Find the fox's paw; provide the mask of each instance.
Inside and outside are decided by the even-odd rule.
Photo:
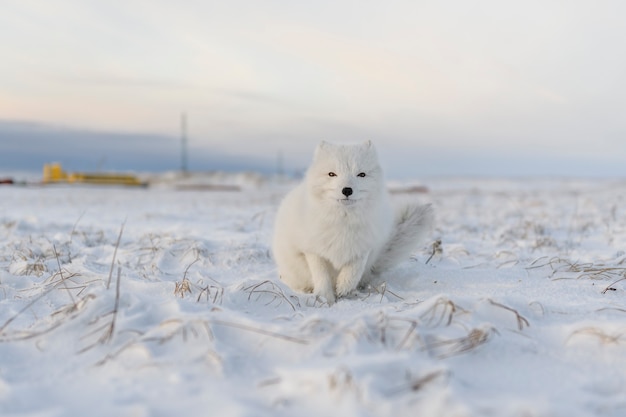
[[[336,300],[336,297],[334,291],[330,288],[324,288],[326,289],[321,289],[317,290],[317,288],[314,292],[315,295],[320,298],[325,300],[329,305],[329,306],[334,304]]]
[[[349,283],[341,282],[337,284],[337,290],[336,288],[337,297],[343,297],[347,296],[353,292],[356,288],[352,285]]]

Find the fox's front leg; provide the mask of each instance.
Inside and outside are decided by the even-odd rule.
[[[318,255],[307,253],[305,257],[310,270],[313,283],[313,293],[318,296],[324,297],[329,304],[333,304],[336,298],[334,291],[333,279],[331,275],[331,268],[327,261]]]
[[[342,267],[337,278],[336,291],[337,296],[340,297],[347,295],[356,288],[362,278],[367,262],[368,257],[364,256],[350,262]]]

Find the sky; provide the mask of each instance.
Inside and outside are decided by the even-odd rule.
[[[0,165],[34,167],[47,158],[108,168],[167,169],[179,166],[180,113],[186,113],[190,169],[276,169],[279,159],[284,169],[294,172],[305,168],[318,141],[357,142],[373,140],[391,177],[414,177],[434,175],[539,175],[626,176],[622,161],[626,153],[626,56],[623,52],[625,3],[620,1],[538,0],[517,1],[333,0],[300,1],[276,0],[123,0],[3,0],[0,23]]]

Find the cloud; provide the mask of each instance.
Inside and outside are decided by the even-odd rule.
[[[359,141],[371,137],[404,154],[424,149],[455,150],[488,154],[495,152],[532,155],[535,150],[556,157],[612,157],[616,149],[608,150],[626,130],[626,122],[618,110],[626,105],[626,58],[618,53],[626,31],[620,19],[626,3],[532,0],[516,3],[487,0],[476,3],[454,0],[445,3],[395,0],[390,3],[320,0],[312,3],[271,0],[261,3],[248,0],[221,2],[190,0],[181,4],[160,0],[143,2],[61,0],[53,5],[36,2],[9,2],[0,16],[0,35],[13,41],[0,44],[0,118],[29,119],[80,127],[82,131],[133,132],[133,143],[141,137],[176,137],[180,112],[188,112],[191,135],[200,149],[263,159],[280,151],[293,155],[294,164],[306,164],[308,154],[318,139]],[[93,154],[115,154],[92,140]]]
[[[107,73],[100,73],[95,72],[86,74],[66,75],[57,77],[58,82],[69,85],[90,86],[109,88],[125,88],[159,89],[191,89],[195,85],[174,79],[158,78],[152,78],[143,76],[131,75],[118,75]]]
[[[69,169],[90,171],[99,169],[145,171],[159,171],[180,169],[180,143],[177,138],[159,135],[83,130],[32,122],[2,120],[0,124],[0,169],[40,170],[45,162],[60,162]],[[273,164],[260,158],[253,158],[221,151],[217,149],[198,148],[192,145],[188,151],[189,168],[193,170],[224,170],[229,171],[258,170],[267,172],[273,168]]]

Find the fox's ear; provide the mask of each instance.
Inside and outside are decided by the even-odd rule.
[[[375,160],[378,158],[376,148],[370,139],[366,141],[361,144],[361,149],[364,154],[367,155]]]
[[[314,155],[314,157],[317,158],[320,153],[329,146],[329,143],[325,141],[321,141],[317,146]]]

